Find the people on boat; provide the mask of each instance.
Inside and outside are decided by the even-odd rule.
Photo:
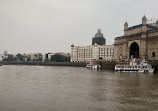
[[[115,67],[115,71],[126,72],[146,72],[153,73],[154,69],[153,67],[152,69],[152,65],[148,63],[149,62],[144,60],[146,59],[144,59],[138,64],[135,59],[134,57],[133,59],[131,59],[130,63],[126,64],[122,63],[121,64],[117,64]]]

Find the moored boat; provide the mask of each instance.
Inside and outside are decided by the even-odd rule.
[[[93,62],[89,62],[86,66],[87,69],[100,69],[101,67],[101,65],[97,63]]]
[[[132,59],[129,64],[117,64],[115,67],[115,71],[118,72],[142,72],[153,73],[154,71],[154,67],[153,69],[151,64],[147,64],[149,63],[143,59],[138,65],[135,61],[135,59]]]
[[[31,66],[34,68],[42,68],[42,66],[34,65],[36,66]]]

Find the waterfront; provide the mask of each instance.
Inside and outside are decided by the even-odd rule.
[[[86,68],[82,67],[45,66],[41,66],[40,68],[33,68],[32,66],[18,65],[3,65],[0,69],[0,111],[120,111],[126,110],[131,111],[135,110],[152,111],[158,109],[158,74],[149,74],[127,73],[115,73],[109,70],[87,70]]]

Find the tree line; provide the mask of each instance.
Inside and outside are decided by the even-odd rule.
[[[11,54],[7,54],[6,57],[3,58],[2,61],[11,61],[26,62],[32,61],[37,62],[37,61],[40,62],[44,61],[47,62],[70,62],[70,57],[64,56],[59,54],[55,54],[51,56],[50,60],[47,59],[49,58],[44,58],[42,54],[38,53],[40,54],[35,54],[33,58],[32,59],[31,55],[19,54],[15,55]]]

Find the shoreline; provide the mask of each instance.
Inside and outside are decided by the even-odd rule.
[[[68,62],[14,62],[16,61],[12,62],[2,62],[4,61],[0,62],[0,64],[5,65],[34,65],[47,66],[65,66],[78,67],[85,67],[87,63],[82,63]]]
[[[5,65],[32,65],[47,66],[61,66],[76,67],[86,67],[87,63],[83,62],[23,62],[11,61],[13,62],[9,61],[11,62],[6,61],[8,62],[1,61],[0,64]],[[104,62],[106,61],[98,61],[99,65],[100,63],[102,67],[102,69],[109,70],[114,70],[114,68],[117,63],[118,62],[112,61],[113,62],[108,61]],[[158,61],[150,61],[150,62],[155,70],[154,72],[158,72]]]

